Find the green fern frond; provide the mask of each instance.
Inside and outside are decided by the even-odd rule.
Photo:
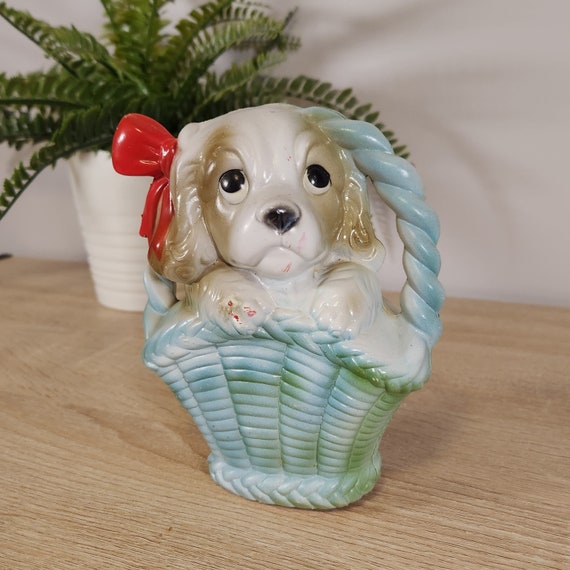
[[[232,2],[226,9],[223,16],[224,21],[220,27],[223,31],[223,24],[233,23],[248,23],[252,25],[251,36],[245,38],[237,44],[236,49],[251,49],[258,53],[261,51],[278,50],[285,52],[293,52],[300,48],[301,43],[299,38],[288,33],[287,30],[297,10],[289,11],[282,20],[275,20],[270,13],[270,7],[266,4],[255,2]],[[256,31],[253,27],[254,21],[262,32]],[[218,27],[214,33],[218,33]]]
[[[74,77],[68,75],[62,76],[59,71],[48,72],[38,72],[8,77],[4,74],[0,74],[0,108],[10,107],[21,110],[36,106],[49,107],[54,110],[81,107],[85,105],[83,95],[90,95],[90,87],[85,82],[79,81]],[[85,93],[80,92],[84,89]]]
[[[182,75],[178,68],[182,67],[181,62],[186,59],[188,50],[200,33],[220,22],[225,9],[231,4],[233,0],[214,0],[201,5],[190,12],[187,17],[180,19],[175,26],[176,32],[169,37],[164,44],[162,51],[157,57],[153,70],[156,76],[155,85],[163,85],[173,77]]]
[[[236,108],[236,94],[240,93],[262,72],[284,61],[286,54],[280,51],[274,51],[263,52],[241,63],[235,63],[220,76],[213,74],[207,76],[201,88],[203,98],[197,107],[192,110],[188,117],[188,121],[202,121],[230,111]]]
[[[243,47],[244,43],[255,39],[260,46],[264,43],[270,46],[281,33],[281,27],[275,25],[271,26],[263,20],[252,20],[247,22],[227,22],[217,28],[215,34],[207,30],[195,38],[188,51],[188,57],[182,62],[183,66],[179,68],[178,74],[174,79],[171,89],[174,96],[180,99],[180,103],[184,105],[187,93],[191,92],[199,81],[222,55],[229,51]],[[261,47],[257,49],[259,57],[264,57],[264,51]]]
[[[114,62],[106,48],[92,34],[81,32],[72,26],[68,28],[62,27],[54,27],[32,16],[29,12],[17,10],[7,6],[5,2],[0,2],[0,16],[39,47],[45,54],[64,68],[71,74],[82,78],[82,71],[86,63],[94,63],[101,66],[101,70],[105,69],[116,75],[120,75],[120,70],[115,66]]]
[[[35,144],[49,141],[57,128],[59,121],[59,117],[48,108],[37,109],[33,117],[30,117],[28,113],[24,112],[19,112],[9,109],[0,109],[0,142],[5,144],[18,150],[30,143]]]
[[[11,177],[5,180],[3,184],[3,190],[0,194],[0,219],[5,216],[21,195],[46,168],[53,166],[61,159],[67,158],[72,155],[82,150],[97,147],[101,144],[102,140],[98,138],[90,140],[82,144],[77,142],[72,145],[63,148],[58,145],[50,144],[44,146],[34,153],[27,164],[21,162],[12,173]]]
[[[173,0],[140,0],[136,2],[129,0],[101,0],[108,20],[104,24],[105,33],[104,37],[114,48],[114,60],[122,63],[121,67],[129,76],[138,78],[140,82],[146,84],[152,72],[153,63],[160,55],[164,38],[163,30],[169,22],[161,16],[164,7]]]
[[[91,148],[94,140],[98,146],[110,148],[113,135],[120,118],[135,109],[141,109],[144,96],[140,96],[139,100],[129,97],[120,97],[106,105],[94,105],[88,108],[71,111],[64,115],[51,139],[54,146],[64,149],[78,145],[84,148]]]
[[[283,20],[276,22],[281,31],[275,35],[270,41],[262,40],[261,42],[254,35],[249,42],[244,42],[240,48],[247,49],[252,49],[256,51],[263,50],[265,51],[275,49],[287,53],[296,52],[301,46],[301,42],[299,37],[287,33],[287,29],[290,25],[293,18],[297,11],[297,8],[287,13]],[[259,16],[256,16],[261,20],[266,19],[273,21],[271,17],[259,10]],[[238,13],[236,9],[236,13],[232,16],[239,21]],[[253,17],[247,16],[248,20]],[[263,5],[265,8],[267,11],[267,6]]]
[[[308,103],[319,106],[326,106],[339,112],[349,119],[370,122],[383,132],[392,146],[395,154],[407,158],[409,154],[405,146],[399,144],[393,133],[385,131],[384,123],[378,122],[379,112],[372,110],[372,104],[360,104],[352,89],[337,90],[329,83],[323,83],[316,79],[304,76],[299,76],[284,86],[284,93],[287,98],[299,99],[306,104]]]
[[[236,3],[229,0],[219,0],[207,4],[191,13],[188,19],[180,21],[176,28],[178,32],[165,47],[163,58],[172,58],[169,66],[170,88],[175,97],[179,96],[184,100],[201,77],[205,75],[208,71],[222,55],[235,50],[251,49],[258,54],[269,49],[291,51],[299,47],[298,39],[289,37],[284,31],[289,19],[278,21],[269,17],[257,4],[255,10],[250,3]],[[240,19],[247,13],[248,19]]]
[[[267,4],[260,2],[242,1],[244,2],[234,1],[227,6],[222,15],[222,23],[232,22],[244,22],[256,20],[272,26],[276,24],[280,29],[281,33],[276,35],[275,42],[271,47],[286,50],[294,50],[300,48],[300,41],[298,37],[289,35],[285,33],[298,9],[293,9],[286,14],[282,20],[276,20],[271,14],[271,7]],[[250,42],[244,42],[244,48],[254,48],[256,44],[256,39],[253,35]],[[264,48],[268,47],[267,43],[263,42]]]

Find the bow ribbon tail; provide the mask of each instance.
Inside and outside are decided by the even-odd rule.
[[[157,258],[161,259],[170,222],[173,216],[173,206],[170,194],[169,181],[164,178],[158,178],[153,181],[148,192],[142,216],[141,224],[139,233],[143,237],[147,237],[150,250],[154,252]]]

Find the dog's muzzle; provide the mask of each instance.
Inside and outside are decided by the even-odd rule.
[[[283,234],[287,232],[297,224],[301,217],[301,212],[290,206],[277,206],[265,212],[262,219],[267,226],[277,231],[278,234]]]

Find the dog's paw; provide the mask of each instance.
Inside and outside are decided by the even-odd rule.
[[[218,326],[228,335],[251,335],[262,325],[273,309],[272,303],[269,296],[258,283],[236,271],[224,268],[212,272],[204,277],[199,284],[199,294],[197,300],[198,310],[203,320],[209,320]]]
[[[346,339],[355,337],[364,329],[372,324],[382,303],[380,288],[374,274],[364,268],[347,263],[339,266],[330,271],[318,288],[312,307],[312,315],[321,330],[325,330],[337,337]]]
[[[256,301],[251,299],[248,301],[241,299],[241,296],[235,295],[230,295],[221,300],[218,314],[220,318],[217,321],[218,325],[230,334],[234,332],[243,335],[251,335],[263,324],[268,314],[266,307]]]
[[[319,329],[327,331],[336,337],[347,339],[356,337],[360,331],[369,324],[369,318],[367,312],[367,304],[362,301],[358,296],[348,292],[343,296],[332,293],[326,294],[324,292],[318,296],[313,306],[312,314],[317,323]]]

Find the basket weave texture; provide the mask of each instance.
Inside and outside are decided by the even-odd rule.
[[[241,496],[261,502],[293,507],[326,509],[344,506],[360,498],[372,489],[380,474],[379,442],[393,414],[407,392],[420,386],[400,381],[396,390],[386,373],[386,365],[365,352],[356,343],[317,329],[313,322],[297,314],[273,315],[253,336],[229,335],[211,323],[204,323],[180,303],[172,308],[166,318],[147,341],[144,353],[145,363],[164,380],[193,418],[210,447],[209,467],[212,478],[223,487]]]

